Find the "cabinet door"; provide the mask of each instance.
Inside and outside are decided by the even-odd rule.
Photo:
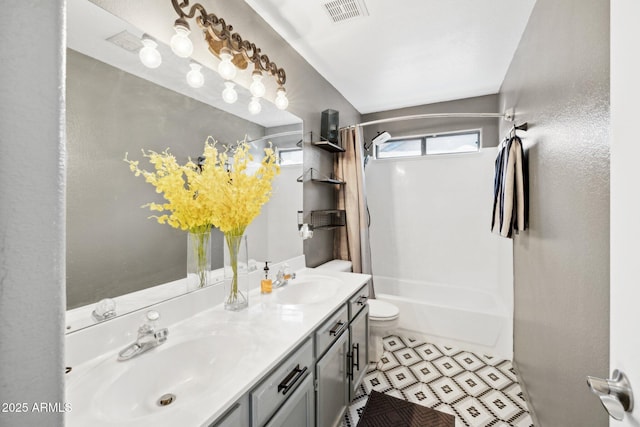
[[[369,319],[368,315],[369,309],[367,305],[356,317],[351,323],[349,329],[351,341],[350,345],[351,357],[350,356],[351,364],[350,371],[351,383],[349,400],[351,400],[355,397],[355,393],[360,383],[366,374],[368,362]]]
[[[264,427],[313,427],[314,423],[314,398],[313,375],[308,374],[306,378],[294,393],[290,396],[286,402]]]
[[[226,412],[208,427],[249,427],[249,404],[248,395],[246,395],[239,400]]]
[[[318,383],[316,394],[316,411],[317,427],[333,427],[339,424],[349,403],[349,381],[347,375],[347,356],[349,349],[349,334],[344,332],[316,364],[316,378]]]

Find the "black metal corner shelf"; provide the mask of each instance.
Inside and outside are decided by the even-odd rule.
[[[344,152],[345,150],[344,148],[339,145],[329,141],[319,141],[317,142],[311,142],[311,144],[323,150],[335,153],[338,152]]]
[[[309,177],[308,181],[327,184],[339,185],[343,185],[347,183],[332,173],[329,175],[325,175],[321,173],[317,170],[313,168],[308,168],[301,176],[297,178],[297,182],[304,182],[307,177]]]
[[[318,210],[310,212],[310,225],[313,230],[327,230],[339,227],[342,227],[346,225],[346,210],[341,210],[331,209],[329,210]]]

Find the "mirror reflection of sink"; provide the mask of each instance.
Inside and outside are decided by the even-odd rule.
[[[173,343],[169,342],[126,362],[117,362],[115,358],[106,360],[89,370],[86,375],[70,387],[67,392],[70,400],[75,408],[85,408],[95,412],[89,416],[100,414],[99,416],[115,422],[140,419],[143,423],[145,417],[164,414],[173,407],[177,409],[187,403],[204,395],[215,384],[218,388],[233,379],[225,366],[238,363],[237,353],[225,351],[229,344],[229,338],[211,335]],[[245,339],[240,339],[238,345],[251,346]]]
[[[334,296],[340,286],[340,280],[330,276],[311,275],[309,276],[303,276],[289,281],[287,285],[274,291],[277,303],[285,305],[299,305],[320,303]]]

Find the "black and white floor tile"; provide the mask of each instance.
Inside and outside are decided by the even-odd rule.
[[[389,336],[384,339],[384,354],[378,362],[369,364],[369,370],[362,383],[344,418],[343,427],[355,427],[363,412],[370,392],[374,390],[454,415],[456,419],[456,427],[533,427],[533,423],[523,394],[511,362],[493,357],[476,354],[449,346],[437,345],[399,336]]]

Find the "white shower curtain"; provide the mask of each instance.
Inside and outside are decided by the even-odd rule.
[[[334,258],[352,261],[353,267],[353,272],[359,273],[372,274],[371,255],[369,236],[368,217],[364,173],[364,160],[362,127],[340,129],[340,138],[346,151],[336,155],[334,165],[334,172],[336,176],[341,178],[347,183],[339,188],[337,200],[337,209],[342,209],[346,211],[346,227],[341,227],[336,230],[334,241]],[[370,297],[375,298],[372,279],[370,285]]]

